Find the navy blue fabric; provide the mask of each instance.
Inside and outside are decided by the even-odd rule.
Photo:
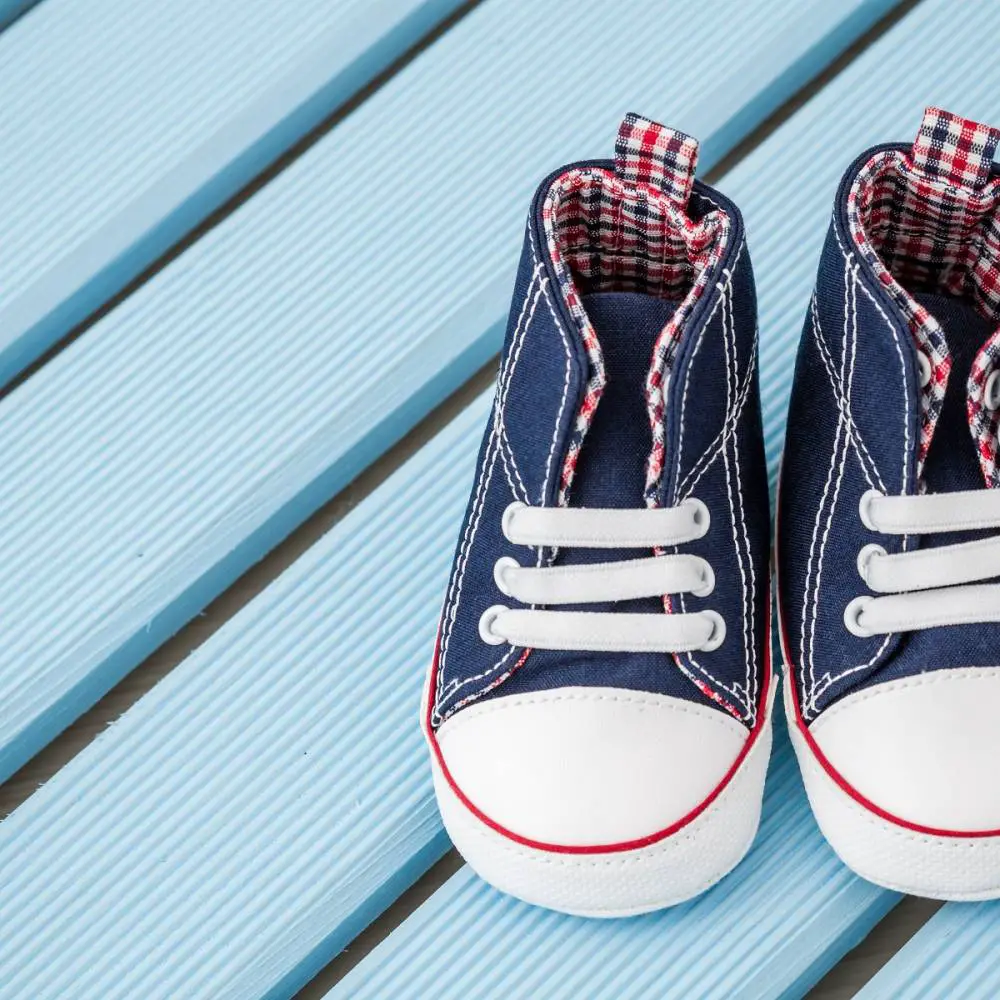
[[[719,283],[705,300],[682,336],[668,393],[666,416],[667,465],[660,503],[673,506],[692,496],[704,501],[711,515],[711,529],[705,537],[682,548],[709,561],[717,577],[714,591],[705,598],[685,594],[676,600],[681,611],[717,610],[725,617],[727,640],[715,653],[685,654],[680,658],[690,677],[707,687],[746,717],[753,715],[764,664],[767,608],[770,602],[769,548],[770,520],[766,466],[761,422],[756,333],[756,296],[748,253],[740,231],[735,237],[733,253],[724,261]]]
[[[722,698],[749,724],[763,665],[764,617],[766,613],[769,518],[756,372],[754,287],[739,214],[733,205],[699,184],[692,199],[695,213],[717,202],[733,219],[732,238],[717,275],[686,323],[667,397],[667,457],[664,498],[669,502],[681,477],[674,467],[674,451],[682,451],[686,471],[702,460],[693,494],[708,504],[713,523],[707,537],[682,551],[697,551],[710,561],[718,578],[715,593],[693,605],[717,609],[727,621],[727,638],[720,648],[683,665],[712,695],[711,701],[668,655],[586,653],[534,650],[519,667],[524,650],[485,644],[478,634],[479,617],[490,604],[512,604],[495,586],[492,567],[501,556],[513,556],[523,565],[537,564],[538,551],[506,542],[501,529],[502,512],[513,499],[544,506],[555,503],[569,432],[581,401],[587,377],[587,357],[559,296],[554,274],[540,253],[543,242],[539,207],[551,177],[540,188],[530,215],[501,361],[496,401],[479,456],[476,481],[460,536],[442,621],[434,723],[473,700],[561,686],[611,686],[661,693],[717,705]],[[642,507],[646,460],[652,443],[643,388],[655,340],[677,304],[634,293],[587,294],[583,301],[602,345],[608,381],[582,448],[570,496],[572,506]],[[556,563],[589,562],[634,557],[637,553],[566,549],[557,554]],[[734,384],[751,386],[738,417],[727,406],[726,342]],[[586,609],[662,612],[662,601],[651,599]],[[727,272],[732,272],[731,296],[720,288],[728,284]],[[733,504],[739,512],[734,541]]]
[[[635,293],[610,292],[585,295],[582,300],[602,346],[607,382],[580,454],[572,495],[573,506],[600,508],[636,508],[644,506],[645,465],[652,443],[644,395],[644,384],[656,337],[674,311],[675,303]],[[580,684],[583,676],[588,684],[654,691],[662,689],[664,672],[673,672],[670,658],[661,654],[620,654],[610,657],[605,653],[536,650],[530,655],[530,669],[519,670],[497,693],[505,695]],[[569,547],[560,553],[558,564],[587,564],[634,558],[642,554],[632,550],[600,550]],[[578,606],[579,610],[662,613],[662,602],[655,598]]]
[[[972,305],[959,299],[919,292],[914,297],[930,311],[944,329],[953,363],[944,405],[925,464],[924,477],[927,492],[941,493],[985,488],[974,441],[969,431],[966,409],[967,380],[973,360],[978,350],[994,331],[994,324],[980,315]],[[897,653],[875,675],[866,678],[859,688],[931,669],[977,666],[997,666],[1000,661],[1000,623],[974,623],[922,630],[903,636]],[[958,532],[930,535],[919,538],[919,549],[938,547],[990,536],[996,532]]]
[[[859,166],[875,152],[869,149],[850,167],[838,191],[833,220],[821,257],[814,302],[807,314],[796,364],[781,475],[778,525],[779,601],[800,702],[807,721],[850,692],[883,681],[943,667],[996,664],[1000,627],[980,625],[944,627],[905,635],[855,637],[842,620],[846,606],[854,597],[870,593],[858,572],[857,557],[864,544],[877,543],[890,552],[900,552],[904,539],[867,530],[857,509],[863,492],[873,487],[887,494],[915,493],[919,441],[919,374],[915,344],[904,320],[863,258],[852,251],[846,220],[846,194]],[[921,292],[916,297],[942,322],[954,360],[946,399],[924,469],[926,488],[936,493],[983,487],[983,483],[965,412],[966,381],[973,356],[993,329],[966,302]],[[908,540],[909,550],[978,537],[966,533]]]

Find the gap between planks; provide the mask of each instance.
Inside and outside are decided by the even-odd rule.
[[[469,404],[494,382],[497,362],[495,357],[390,449],[247,572],[197,616],[0,787],[0,820],[8,815],[268,585]],[[303,154],[484,0],[468,0],[208,217],[104,305],[78,325],[0,392],[3,398],[224,219]],[[941,904],[906,898],[808,994],[816,1000],[838,1000],[854,995],[930,917]],[[461,866],[460,857],[452,850],[408,890],[298,994],[298,1000],[318,1000]],[[917,6],[921,0],[904,0],[778,108],[703,176],[712,184],[753,151],[820,90]]]

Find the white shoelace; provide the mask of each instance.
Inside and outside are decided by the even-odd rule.
[[[686,652],[716,649],[725,637],[725,622],[716,611],[675,614],[549,610],[536,607],[627,600],[683,593],[708,596],[716,583],[710,563],[699,557],[680,553],[586,565],[522,566],[510,556],[499,559],[493,573],[500,592],[530,607],[512,609],[500,604],[488,608],[480,618],[479,631],[484,642],[534,648],[626,652]],[[690,498],[673,508],[621,509],[531,507],[516,501],[505,510],[502,523],[504,535],[511,543],[536,547],[581,547],[603,549],[646,549],[681,545],[705,536],[711,519],[704,503]]]
[[[1000,535],[973,541],[889,555],[881,545],[864,545],[858,556],[858,571],[871,590],[886,597],[861,596],[849,602],[843,620],[851,633],[863,637],[956,624],[1000,622],[1000,584],[976,583],[1000,576]],[[1000,528],[1000,490],[985,489],[962,492],[919,495],[887,496],[869,489],[860,500],[859,514],[868,529],[890,535],[929,534],[981,529]]]

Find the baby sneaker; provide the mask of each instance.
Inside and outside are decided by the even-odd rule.
[[[1000,476],[997,435],[1000,418],[1000,179],[992,163],[1000,132],[930,108],[912,146],[889,144],[866,151],[849,168],[840,186],[797,361],[781,480],[779,510],[779,601],[786,669],[786,709],[806,788],[821,830],[844,861],[862,876],[895,890],[944,899],[983,899],[1000,895],[1000,726],[997,722],[1000,687]]]
[[[701,892],[728,872],[747,851],[757,828],[770,742],[771,685],[767,646],[769,514],[759,409],[754,286],[739,212],[729,201],[694,179],[698,143],[683,134],[630,114],[621,126],[614,161],[580,162],[558,170],[541,183],[530,210],[494,401],[457,550],[426,688],[423,720],[441,813],[454,844],[486,881],[522,899],[566,912],[596,916],[631,915],[674,904]]]

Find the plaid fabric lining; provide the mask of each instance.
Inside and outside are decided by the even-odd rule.
[[[598,291],[635,291],[681,302],[655,343],[646,389],[653,443],[647,466],[646,500],[655,505],[664,451],[663,396],[681,327],[707,285],[713,265],[721,258],[730,227],[728,217],[721,211],[711,211],[695,223],[686,212],[699,148],[695,139],[630,113],[621,125],[616,146],[616,171],[593,167],[570,170],[559,176],[550,186],[542,207],[543,230],[561,295],[581,337],[589,359],[589,376],[584,398],[574,424],[561,475],[558,503],[565,506],[582,444],[603,391],[605,372],[600,343],[581,303],[582,293]]]
[[[919,291],[938,292],[968,298],[984,316],[1000,321],[1000,179],[991,179],[990,170],[1000,131],[956,116],[936,108],[928,108],[912,149],[906,154],[892,149],[879,152],[860,169],[848,195],[847,212],[852,239],[906,319],[917,346],[930,363],[931,378],[921,391],[921,431],[917,470],[920,476],[943,405],[952,362],[944,333],[936,320],[910,294]],[[973,399],[969,396],[970,424],[982,455],[986,446],[972,422]],[[987,479],[995,475],[996,447],[991,443],[992,452]],[[984,386],[989,372],[979,372]]]
[[[973,362],[967,384],[967,414],[970,430],[976,443],[981,468],[988,488],[1000,487],[1000,463],[998,459],[998,434],[1000,430],[1000,408],[991,408],[986,402],[986,386],[991,374],[1000,367],[1000,330],[991,336],[978,352]]]

